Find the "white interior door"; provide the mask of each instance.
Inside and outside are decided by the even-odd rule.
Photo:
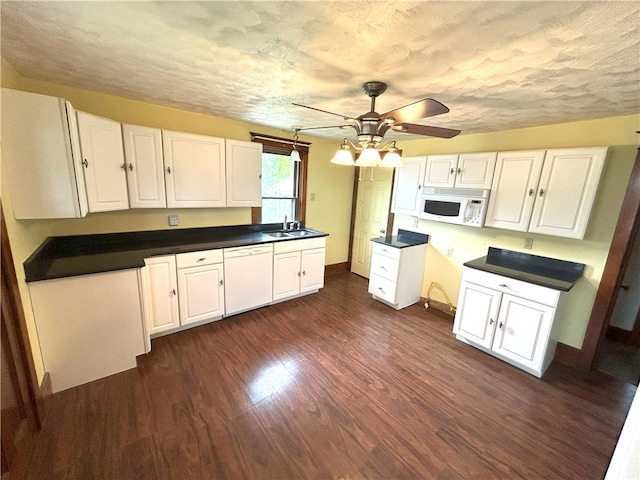
[[[352,253],[351,271],[369,279],[371,256],[371,238],[378,237],[386,234],[386,229],[389,210],[391,191],[391,180],[393,176],[393,168],[361,168],[361,179],[358,184],[356,212]]]

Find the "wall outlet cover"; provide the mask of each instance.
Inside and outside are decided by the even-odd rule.
[[[168,225],[171,226],[178,226],[179,224],[179,219],[178,215],[169,215],[168,218]]]

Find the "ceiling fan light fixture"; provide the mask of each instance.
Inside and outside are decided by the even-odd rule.
[[[357,161],[355,163],[356,166],[363,167],[367,167],[376,166],[380,165],[381,161],[380,153],[373,144],[369,144],[360,154]]]
[[[298,152],[297,147],[298,133],[299,129],[295,128],[294,129],[294,141],[291,153],[290,154],[290,159],[295,162],[301,162],[301,157],[299,151]]]
[[[340,165],[352,166],[356,165],[355,164],[352,153],[346,139],[341,145],[340,148],[329,162]]]
[[[389,168],[404,167],[401,157],[398,150],[395,145],[395,141],[393,141],[392,145],[382,159],[380,166]]]

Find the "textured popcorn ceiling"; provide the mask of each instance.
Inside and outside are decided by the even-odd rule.
[[[2,56],[24,76],[193,111],[286,129],[296,126],[309,127],[341,123],[340,118],[290,105],[295,102],[355,117],[369,110],[369,99],[359,89],[364,80],[382,80],[390,87],[376,102],[379,114],[429,96],[450,107],[449,114],[413,122],[460,129],[467,134],[630,114],[640,112],[640,2],[483,2],[395,2],[391,1],[329,2],[2,2]],[[339,139],[346,135],[344,130],[334,129],[313,132]],[[412,139],[407,134],[387,134],[387,138]]]

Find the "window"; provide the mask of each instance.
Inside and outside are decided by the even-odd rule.
[[[262,168],[262,208],[252,208],[252,223],[282,223],[286,214],[288,222],[305,220],[306,200],[306,178],[309,143],[298,141],[296,147],[300,154],[301,162],[295,162],[291,160],[290,155],[293,145],[293,140],[263,135],[251,132],[252,140],[263,144]]]

